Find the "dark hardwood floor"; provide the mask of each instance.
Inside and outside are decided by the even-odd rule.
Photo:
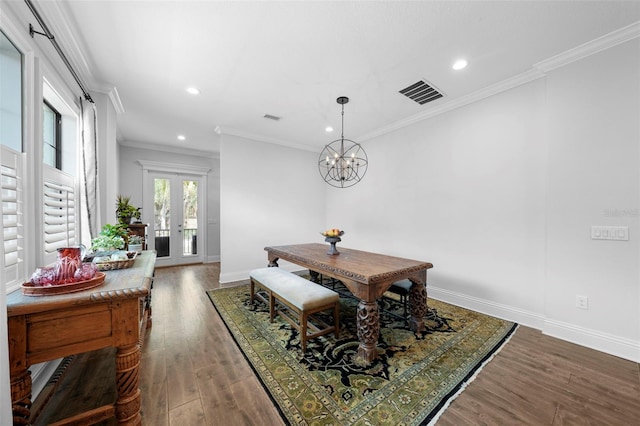
[[[145,342],[141,382],[143,397],[144,422],[148,425],[193,425],[197,424],[256,425],[274,425],[283,424],[277,412],[227,331],[203,290],[220,287],[218,263],[185,267],[158,269],[154,286],[153,303],[153,325]],[[520,424],[543,425],[640,425],[640,365],[632,362],[543,335],[539,331],[521,326],[509,342],[441,416],[437,425],[511,425]]]
[[[283,421],[238,348],[203,290],[219,288],[219,264],[201,265],[157,269],[153,293],[153,324],[145,337],[141,374],[143,424],[150,426],[177,425],[283,425]],[[444,426],[477,425],[640,425],[640,365],[635,363],[546,336],[531,328],[520,327],[507,344],[452,403],[435,424]]]

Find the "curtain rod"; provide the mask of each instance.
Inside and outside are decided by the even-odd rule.
[[[41,16],[35,8],[31,0],[24,0],[38,22],[38,23],[45,33],[39,32],[34,30],[32,24],[29,24],[29,32],[32,38],[37,34],[42,35],[49,39],[53,45],[55,49],[82,91],[86,100],[94,104],[94,102],[81,80],[79,76],[74,69],[45,23]]]

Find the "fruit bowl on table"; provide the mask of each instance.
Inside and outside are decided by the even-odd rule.
[[[331,233],[331,234],[326,231],[322,232],[321,231],[321,235],[328,238],[337,238],[341,237],[345,233],[344,231],[340,231],[337,233]]]
[[[341,242],[341,236],[344,235],[344,231],[337,229],[331,229],[320,233],[325,237],[325,242],[330,243],[330,248],[327,254],[334,255],[338,255],[339,253],[336,247],[336,243]]]

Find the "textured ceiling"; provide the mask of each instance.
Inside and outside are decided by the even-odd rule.
[[[66,46],[75,46],[85,64],[83,79],[94,89],[116,87],[124,111],[118,115],[118,139],[127,143],[157,144],[209,151],[218,150],[216,129],[315,150],[340,135],[340,108],[335,99],[343,94],[352,100],[345,107],[345,136],[356,140],[422,116],[492,86],[531,71],[537,63],[640,20],[640,2],[588,1],[424,1],[340,2],[138,1],[82,1],[35,2],[45,17],[58,15],[50,28],[75,40],[63,40]],[[445,94],[442,99],[420,106],[397,92],[423,78]],[[450,69],[454,59],[465,57],[470,66],[457,72]],[[201,90],[198,96],[189,95],[184,89],[192,84]],[[283,118],[278,121],[264,119],[265,113]],[[331,135],[324,131],[328,124],[336,129]],[[185,134],[186,141],[177,141],[177,134]]]

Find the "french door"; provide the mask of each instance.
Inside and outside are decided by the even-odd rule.
[[[204,209],[203,192],[201,177],[175,173],[149,172],[147,182],[146,193],[143,210],[145,217],[149,222],[148,233],[148,247],[157,251],[156,266],[169,266],[203,262],[203,227],[202,213]],[[152,211],[152,215],[147,214]]]

